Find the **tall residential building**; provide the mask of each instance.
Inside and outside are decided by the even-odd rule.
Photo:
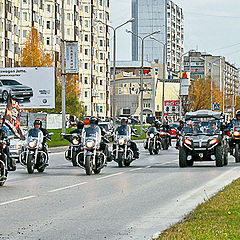
[[[110,50],[109,43],[110,35],[108,26],[96,23],[95,19],[99,19],[109,25],[109,0],[64,0],[64,22],[62,22],[62,0],[5,0],[0,3],[0,67],[10,67],[19,66],[20,62],[20,50],[26,40],[28,34],[33,26],[37,29],[45,51],[51,53],[54,59],[54,65],[59,76],[61,72],[61,64],[62,58],[61,53],[62,31],[62,24],[64,24],[65,33],[64,40],[69,41],[78,41],[79,68],[79,87],[81,91],[80,99],[86,111],[86,115],[110,116]]]
[[[149,38],[145,40],[144,47],[144,61],[152,62],[153,61],[161,63],[163,62],[163,45],[166,41],[167,37],[167,60],[168,70],[175,72],[180,70],[181,55],[183,54],[184,31],[183,22],[183,13],[182,9],[175,4],[169,0],[132,0],[132,16],[135,20],[132,25],[132,29],[134,33],[142,37],[160,29],[161,33],[154,36],[163,43],[161,44]],[[141,49],[141,42],[136,36],[132,36],[132,61],[140,61],[142,56]],[[167,22],[167,32],[166,34],[165,22]]]

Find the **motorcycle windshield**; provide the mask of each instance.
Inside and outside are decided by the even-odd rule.
[[[126,125],[127,126],[123,125],[125,126],[121,126],[116,129],[117,137],[120,138],[130,139],[131,137],[131,127]]]
[[[148,129],[148,133],[151,134],[151,133],[156,134],[157,132],[157,131],[156,127],[151,127]]]
[[[36,128],[32,128],[34,129],[30,129],[28,132],[27,139],[27,145],[29,142],[33,142],[35,141],[37,145],[38,145],[40,138],[41,130],[40,130]]]
[[[85,126],[84,132],[85,138],[85,142],[88,141],[94,141],[97,145],[100,144],[101,140],[101,130],[99,126],[95,125],[90,125],[86,127]]]

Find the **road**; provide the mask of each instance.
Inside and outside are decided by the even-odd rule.
[[[39,239],[43,240],[48,239],[55,240],[69,239],[98,240],[109,239],[113,240],[148,239],[155,233],[161,231],[170,225],[178,221],[198,204],[211,196],[218,190],[240,176],[240,164],[235,164],[231,156],[229,166],[221,168],[216,168],[213,163],[199,163],[190,168],[182,169],[178,168],[178,151],[172,147],[169,151],[163,151],[158,155],[151,156],[141,147],[141,158],[134,162],[131,167],[123,168],[118,168],[116,163],[112,162],[98,175],[86,176],[84,171],[77,167],[72,167],[70,163],[64,160],[63,152],[50,154],[50,165],[45,173],[36,173],[29,175],[23,167],[19,166],[17,171],[9,174],[9,178],[4,187],[0,188],[0,239]]]

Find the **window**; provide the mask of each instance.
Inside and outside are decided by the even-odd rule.
[[[70,35],[70,29],[68,27],[67,31],[67,35]]]
[[[100,59],[103,60],[103,53],[100,53]]]
[[[103,2],[104,1],[100,0],[99,1],[100,6],[103,6]]]
[[[46,42],[47,45],[50,45],[50,39],[51,38],[47,37]]]
[[[46,26],[47,29],[50,29],[50,21],[47,21]]]
[[[23,38],[26,38],[27,34],[27,30],[23,30]]]
[[[85,92],[85,96],[87,99],[88,95],[88,92],[86,90]]]
[[[85,63],[85,68],[87,71],[88,67],[88,63]]]
[[[100,99],[103,99],[103,93],[100,93]]]
[[[103,67],[101,66],[100,68],[100,72],[103,72]]]
[[[103,106],[99,106],[101,107],[99,109],[101,114],[103,111]]]
[[[87,108],[88,109],[86,105],[85,107],[85,112],[87,112]]]
[[[23,0],[23,4],[24,2],[26,5],[27,1],[28,0]]]
[[[85,54],[87,57],[88,53],[88,49],[85,49]]]
[[[67,0],[67,4],[70,5],[70,0]]]
[[[85,20],[85,27],[88,27],[88,20]]]
[[[47,11],[50,12],[51,12],[51,5],[48,4],[47,7]]]
[[[103,40],[100,40],[100,46],[103,46]]]
[[[88,6],[85,6],[85,12],[88,13]]]
[[[126,115],[130,115],[130,109],[123,109],[123,114]]]
[[[67,20],[71,21],[70,20],[70,16],[71,17],[70,13],[67,13]]]
[[[102,19],[102,13],[99,13],[99,19]]]
[[[103,85],[103,80],[100,80],[100,85]]]
[[[27,12],[23,12],[23,20],[26,21],[27,21]]]
[[[88,41],[88,35],[85,35],[85,41]]]
[[[88,79],[89,78],[85,77],[85,84],[88,84]]]

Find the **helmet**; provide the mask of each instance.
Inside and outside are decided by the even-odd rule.
[[[121,124],[128,124],[128,119],[124,117],[124,118],[121,119]]]
[[[0,120],[3,120],[4,118],[4,116],[2,115],[0,115]]]
[[[91,117],[89,122],[90,124],[94,124],[98,125],[99,120],[98,119],[97,117]]]
[[[83,129],[84,125],[84,122],[83,121],[79,121],[77,124],[77,129]]]
[[[240,119],[240,110],[237,110],[236,115],[236,117],[239,121]]]
[[[41,128],[42,126],[42,121],[38,119],[37,118],[34,122],[34,127],[36,125],[40,125]]]

